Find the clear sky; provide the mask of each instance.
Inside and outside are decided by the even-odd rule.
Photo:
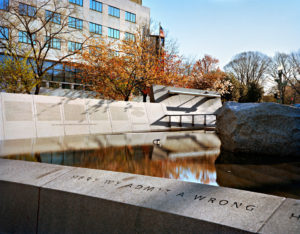
[[[143,0],[143,5],[151,8],[151,18],[154,22],[159,23],[168,31],[168,36],[177,40],[181,54],[187,57],[192,57],[199,58],[206,54],[212,55],[220,60],[220,67],[224,66],[231,60],[233,56],[241,52],[248,51],[260,51],[272,57],[276,51],[289,53],[300,49],[300,0]]]

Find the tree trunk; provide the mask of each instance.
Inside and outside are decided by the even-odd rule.
[[[35,93],[33,94],[38,95],[40,91],[40,84],[36,85]]]
[[[129,101],[129,96],[126,96],[125,99],[125,101]]]
[[[142,91],[143,98],[143,102],[147,102],[147,94],[144,94]]]

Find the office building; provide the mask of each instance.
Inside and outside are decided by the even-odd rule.
[[[73,14],[68,15],[68,21],[66,25],[66,33],[68,29],[70,33],[58,34],[59,36],[50,41],[50,50],[47,54],[47,66],[51,65],[54,61],[71,51],[80,49],[86,38],[91,36],[96,37],[103,37],[107,36],[113,40],[120,40],[132,37],[138,28],[142,26],[149,26],[150,22],[150,9],[142,5],[142,0],[61,0],[57,3],[63,3],[70,6],[74,9]],[[36,11],[43,12],[46,21],[51,16],[51,23],[56,24],[58,27],[63,24],[63,20],[64,8],[54,12],[54,6],[48,4],[44,7],[45,0],[0,0],[0,10],[2,13],[9,10],[13,7],[19,11],[19,13],[33,18],[34,21]],[[72,88],[79,89],[83,86],[78,85],[80,78],[77,71],[66,66],[62,63],[56,65],[53,69],[49,70],[44,78],[43,86],[57,88]],[[14,31],[14,40],[25,46],[30,42],[25,32],[22,31],[22,26],[17,26],[13,29],[6,25],[0,19],[0,29],[2,33],[1,39],[4,40],[3,35],[8,35],[10,30]],[[43,30],[34,35],[37,41],[47,40],[47,35],[43,35]],[[37,10],[42,6],[42,10]],[[4,52],[2,49],[2,58]]]

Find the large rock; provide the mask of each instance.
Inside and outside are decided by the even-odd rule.
[[[300,108],[272,103],[244,103],[226,102],[217,114],[217,131],[221,140],[223,149],[235,153],[240,152],[252,154],[259,154],[285,156],[300,156]]]

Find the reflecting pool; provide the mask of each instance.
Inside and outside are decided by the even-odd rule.
[[[16,142],[4,142],[1,153],[2,157],[8,159],[22,160],[96,169],[124,172],[157,177],[170,178],[186,181],[247,190],[300,199],[300,160],[288,161],[265,157],[257,159],[244,159],[243,155],[228,156],[220,151],[221,143],[217,135],[212,132],[196,131],[192,132],[138,133],[114,135],[79,136],[73,137],[53,138],[28,141],[28,153],[16,152],[10,147],[26,143]]]

